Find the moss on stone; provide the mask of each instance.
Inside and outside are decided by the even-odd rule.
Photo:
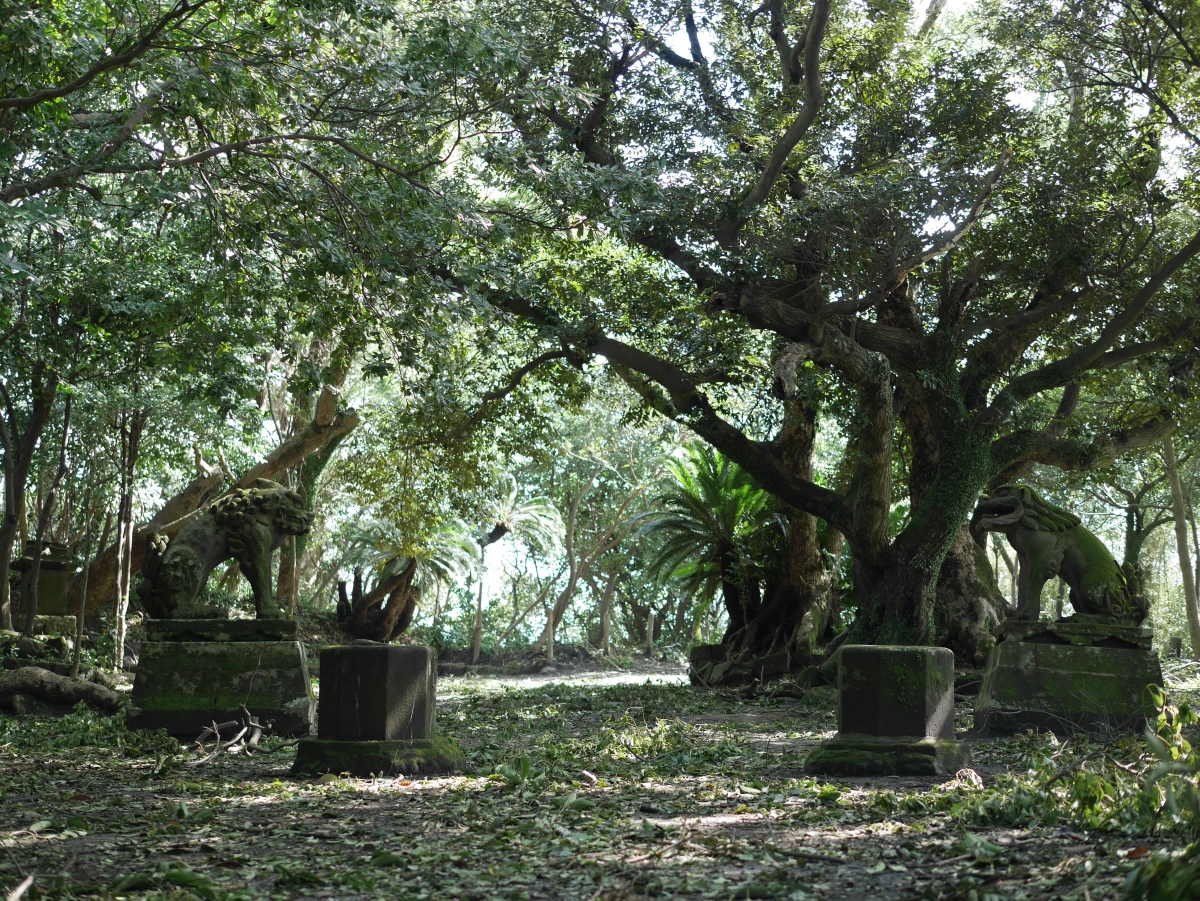
[[[855,776],[872,775],[945,775],[953,773],[970,763],[969,749],[957,741],[899,741],[894,739],[850,738],[838,736],[825,742],[809,754],[805,768],[810,774]]]
[[[1056,731],[1141,731],[1146,718],[1154,715],[1154,706],[1145,686],[1163,684],[1158,657],[1153,651],[1128,648],[1097,647],[1005,640],[992,651],[975,708],[976,729],[1009,731],[1027,728],[1050,728]]]
[[[131,700],[129,728],[168,728],[172,734],[193,737],[210,723],[239,718],[242,705],[262,721],[275,721],[275,731],[302,735],[308,732],[313,720],[315,701],[307,671],[307,661],[303,646],[299,641],[234,642],[144,642]]]
[[[402,741],[341,741],[306,737],[299,742],[296,757],[291,772],[295,776],[347,773],[357,777],[413,775],[423,776],[456,772],[466,766],[465,756],[453,738],[439,735],[433,738]]]

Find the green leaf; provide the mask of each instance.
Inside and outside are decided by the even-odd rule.
[[[112,891],[115,893],[126,891],[139,890],[153,887],[155,883],[154,877],[148,874],[142,873],[134,873],[123,877],[112,885]]]
[[[406,857],[382,850],[378,850],[372,855],[371,864],[375,866],[399,866],[408,862]]]

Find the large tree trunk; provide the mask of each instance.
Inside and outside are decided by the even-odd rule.
[[[732,550],[723,561],[723,596],[730,622],[719,655],[707,659],[731,663],[727,678],[735,680],[753,672],[755,659],[786,651],[791,668],[806,665],[812,659],[817,629],[814,622],[826,605],[831,581],[821,556],[816,518],[779,501],[777,507],[788,523],[780,542],[779,557],[770,569],[760,600],[758,581],[737,573]],[[814,446],[818,408],[815,402],[804,403],[794,398],[785,402],[785,423],[775,442],[780,457],[788,468],[801,478],[812,479],[814,471]]]
[[[32,555],[32,565],[27,574],[27,596],[29,600],[22,631],[27,636],[33,636],[37,609],[40,571],[42,562],[42,554],[50,521],[60,485],[67,472],[67,450],[69,439],[72,402],[72,398],[69,394],[64,404],[64,416],[58,465],[39,513],[36,528],[36,535]]]
[[[313,403],[303,403],[303,411],[298,410],[292,429],[293,433],[301,431],[312,422],[332,422],[336,412],[335,406],[336,396],[328,387],[341,389],[349,370],[350,357],[343,349],[334,353],[327,380],[327,386]],[[280,559],[277,583],[277,595],[280,607],[292,611],[298,596],[299,573],[303,568],[309,540],[309,533],[289,538]],[[307,455],[300,464],[297,476],[305,501],[305,510],[312,515],[315,511],[322,475],[341,444],[349,434],[348,429]]]
[[[119,693],[97,684],[61,676],[42,668],[27,666],[0,675],[0,709],[20,712],[21,696],[25,695],[56,705],[75,705],[81,700],[102,711],[113,712],[119,710],[123,699]]]
[[[993,631],[1010,613],[1008,606],[998,587],[985,549],[973,541],[965,523],[955,537],[942,565],[937,584],[935,602],[937,629],[940,644],[951,649],[959,660],[969,665],[983,666],[994,643]]]
[[[352,638],[383,642],[388,642],[407,630],[413,618],[419,599],[419,592],[413,584],[417,567],[417,561],[414,557],[402,570],[377,584],[369,593],[363,595],[361,572],[355,571],[352,598],[347,599],[345,582],[339,581],[338,621],[343,631]]]
[[[979,494],[994,474],[989,429],[977,433],[963,414],[963,398],[928,387],[912,375],[900,375],[895,387],[895,410],[912,453],[907,479],[911,514],[904,530],[884,548],[865,546],[861,536],[849,536],[854,554],[854,583],[860,606],[848,640],[865,643],[950,645],[959,657],[973,663],[984,657],[994,642],[990,632],[1005,610],[984,551],[976,547],[965,527]],[[906,289],[892,293],[879,312],[879,323],[902,328],[916,328],[916,315]],[[880,474],[885,463],[890,464],[890,444],[878,446]],[[879,430],[877,423],[865,423],[864,449],[867,435]],[[873,491],[878,500],[887,500],[891,492]],[[870,500],[863,487],[858,501]],[[946,384],[958,384],[947,375]]]
[[[1005,614],[1005,603],[996,588],[985,554],[967,546],[964,529],[979,495],[993,475],[989,436],[943,428],[935,441],[932,428],[924,434],[913,429],[913,463],[910,473],[911,516],[906,526],[884,552],[868,557],[855,547],[855,586],[859,602],[858,614],[849,640],[860,643],[938,645],[952,643],[957,654],[969,664],[986,655],[993,642],[989,629]]]

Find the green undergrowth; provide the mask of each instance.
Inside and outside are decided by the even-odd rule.
[[[996,777],[989,789],[973,798],[961,813],[973,825],[1031,826],[1062,823],[1077,828],[1120,832],[1131,835],[1171,834],[1194,837],[1200,832],[1200,802],[1196,783],[1200,760],[1188,737],[1196,731],[1197,717],[1186,699],[1175,705],[1157,695],[1158,716],[1144,737],[1124,737],[1105,743],[1083,737],[1061,742],[1052,734],[1026,735],[1012,740],[1008,746],[1010,773]]]
[[[0,744],[9,746],[13,751],[55,751],[89,747],[104,748],[125,756],[137,756],[151,754],[176,754],[180,745],[163,730],[140,732],[129,731],[125,727],[125,710],[113,715],[102,714],[80,702],[71,713],[59,718],[10,717],[0,716]]]

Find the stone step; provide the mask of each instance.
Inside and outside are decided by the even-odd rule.
[[[281,619],[148,619],[145,623],[147,641],[163,642],[178,641],[208,641],[227,642],[284,640],[295,639],[298,634],[298,625],[295,620]]]

